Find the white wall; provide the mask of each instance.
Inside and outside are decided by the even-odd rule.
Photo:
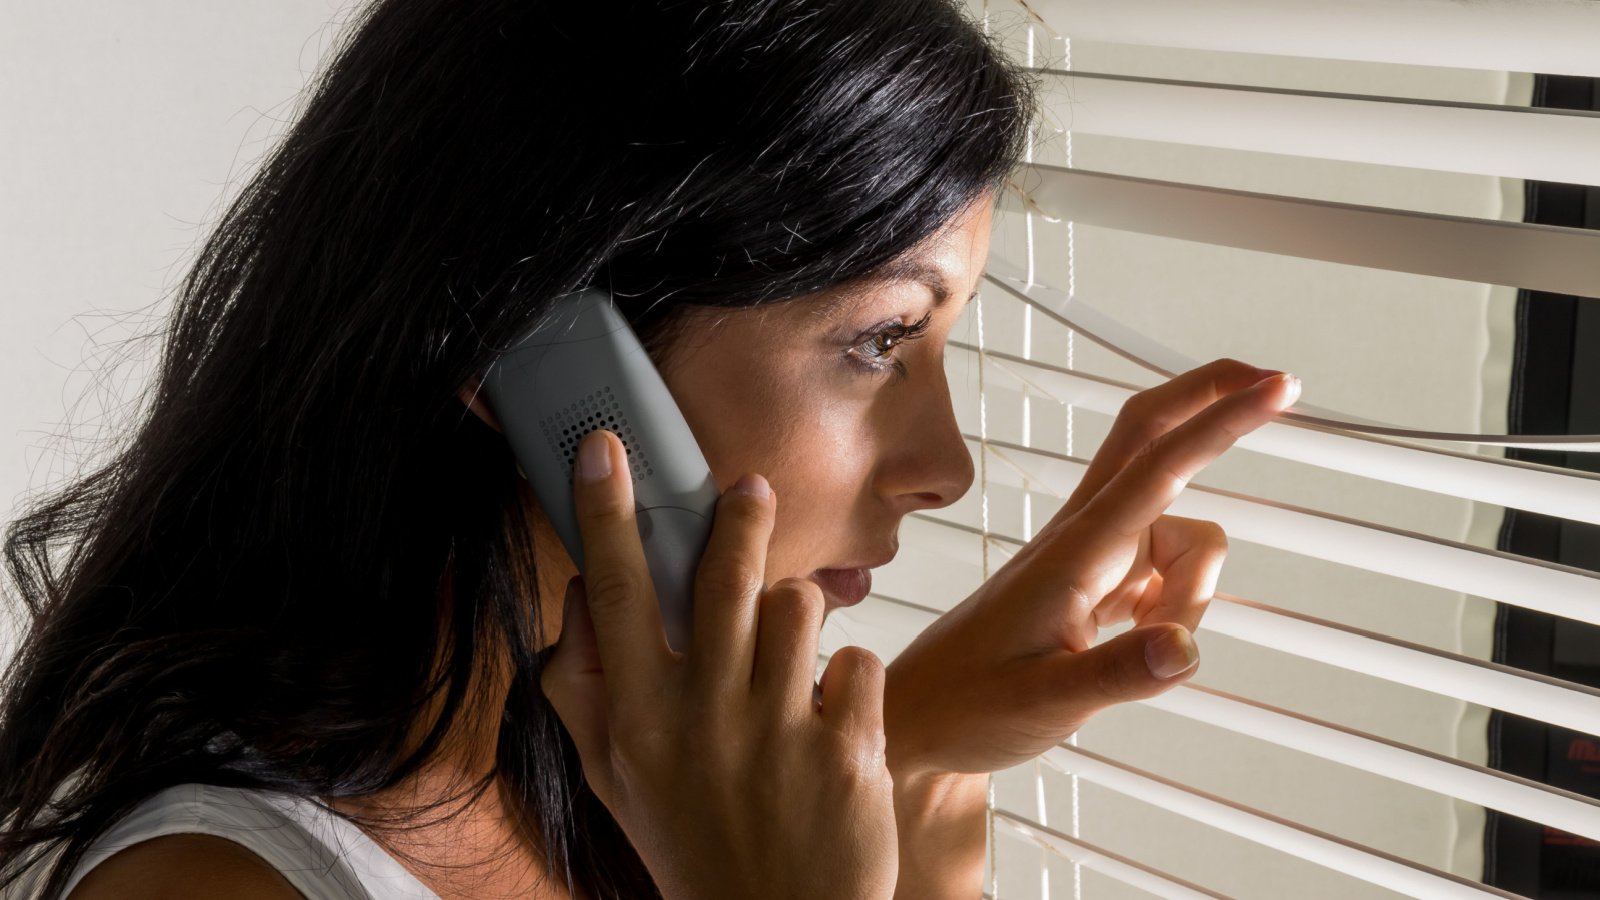
[[[58,485],[122,419],[141,388],[157,342],[129,340],[154,330],[201,237],[291,113],[292,102],[333,36],[342,0],[65,0],[45,3],[7,3],[0,29],[0,254],[0,489],[0,522],[10,523],[25,494]],[[0,617],[0,659],[7,657],[14,623]]]

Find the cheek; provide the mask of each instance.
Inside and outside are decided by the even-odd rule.
[[[870,468],[870,434],[865,427],[869,420],[863,405],[839,397],[838,381],[797,366],[739,366],[724,357],[714,363],[703,358],[674,372],[667,380],[707,459],[719,489],[726,490],[742,475],[750,471],[764,475],[778,495],[778,512],[768,549],[766,576],[768,583],[790,576],[802,576],[820,566],[838,561],[847,550],[851,512],[863,492]]]
[[[817,568],[842,561],[849,556],[853,517],[866,493],[871,461],[856,417],[829,408],[807,420],[807,427],[790,431],[773,458],[769,477],[779,496],[777,518],[769,547],[767,572],[769,582],[792,575],[804,576]]]

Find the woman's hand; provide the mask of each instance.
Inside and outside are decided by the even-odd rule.
[[[972,595],[933,623],[890,663],[885,690],[885,724],[895,789],[901,869],[898,896],[923,899],[976,896],[980,889],[984,855],[984,775],[1032,759],[1075,732],[1093,713],[1114,703],[1157,695],[1192,675],[1199,660],[1191,635],[1212,595],[1226,549],[1225,538],[1216,524],[1162,514],[1192,477],[1235,442],[1288,407],[1298,395],[1299,382],[1231,360],[1218,360],[1129,398],[1072,496],[1044,528]],[[1099,628],[1132,618],[1138,628],[1095,645]]]
[[[1217,360],[1129,398],[1077,489],[1049,523],[971,596],[937,620],[889,665],[885,714],[891,768],[898,782],[940,773],[987,773],[1030,760],[1072,734],[1096,711],[1117,702],[1153,696],[1190,677],[1199,660],[1191,635],[1213,593],[1227,547],[1218,525],[1163,514],[1190,479],[1238,439],[1273,418],[1298,397],[1298,380],[1229,360]],[[1113,639],[1094,645],[1099,628],[1131,619],[1137,627]]]
[[[560,640],[543,675],[543,689],[576,742],[588,783],[623,828],[666,898],[767,897],[889,898],[895,888],[897,860],[892,781],[886,766],[882,712],[884,668],[873,654],[852,646],[834,654],[823,676],[821,709],[814,700],[812,679],[824,606],[820,587],[797,577],[764,586],[765,557],[777,501],[762,477],[748,475],[719,499],[710,539],[696,573],[693,644],[687,655],[668,648],[635,520],[632,484],[620,442],[603,430],[584,438],[574,490],[588,572],[569,584]]]

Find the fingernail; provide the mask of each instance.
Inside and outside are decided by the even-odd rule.
[[[1186,628],[1168,628],[1164,633],[1148,642],[1145,651],[1147,667],[1156,678],[1166,680],[1193,668],[1199,661],[1198,650]]]
[[[1288,373],[1278,373],[1278,374],[1262,380],[1251,386],[1250,390],[1260,393],[1270,393],[1283,387],[1280,409],[1286,408],[1298,398],[1301,390],[1301,383],[1299,378]]]
[[[580,446],[578,470],[580,479],[589,482],[600,481],[611,474],[611,461],[608,442],[601,429],[596,429],[585,436]]]
[[[733,487],[738,491],[760,497],[767,497],[770,493],[769,485],[763,476],[753,473],[749,473],[740,477]]]
[[[1271,377],[1284,374],[1281,370],[1264,369],[1256,367],[1252,367],[1257,377],[1257,383],[1265,380]]]
[[[1287,375],[1289,379],[1289,383],[1285,392],[1285,399],[1281,408],[1286,408],[1290,406],[1299,398],[1302,388],[1302,382],[1297,376]]]

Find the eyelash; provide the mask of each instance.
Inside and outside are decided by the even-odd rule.
[[[915,322],[909,324],[894,322],[865,335],[861,341],[851,347],[851,352],[878,341],[892,342],[885,346],[880,344],[879,352],[873,357],[864,357],[853,352],[849,354],[856,365],[874,375],[891,371],[903,378],[907,371],[903,361],[887,356],[893,349],[903,343],[918,339],[925,334],[932,316],[930,312]],[[892,364],[883,364],[873,359],[892,358]]]

